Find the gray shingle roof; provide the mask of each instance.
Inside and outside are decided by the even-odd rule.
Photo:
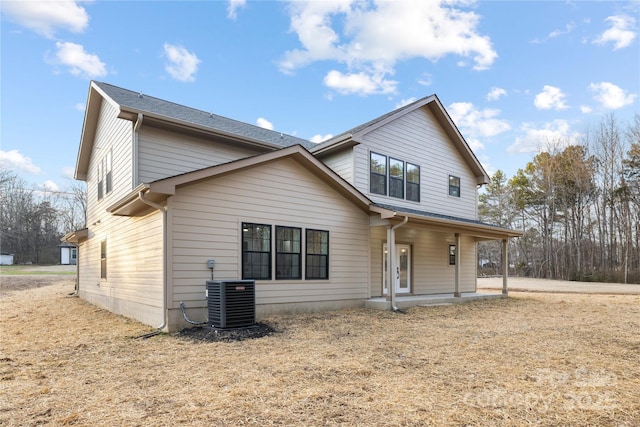
[[[308,149],[314,148],[316,144],[304,139],[281,133],[200,110],[192,108],[122,88],[106,83],[94,81],[93,83],[117,103],[126,109],[165,117],[173,121],[178,121],[217,131],[232,134],[240,137],[281,147],[286,147],[299,144]]]
[[[446,215],[434,213],[431,212],[413,209],[395,206],[385,204],[375,203],[375,206],[392,211],[416,215],[433,218],[442,219],[446,220],[466,223],[481,226],[491,227],[501,229],[507,231],[512,231],[510,229],[492,224],[486,223],[481,221]]]

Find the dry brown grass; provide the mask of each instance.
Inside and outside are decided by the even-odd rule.
[[[463,305],[414,308],[404,315],[362,309],[318,314],[273,316],[266,321],[281,332],[273,336],[240,342],[197,343],[165,334],[146,339],[135,338],[152,330],[134,321],[114,315],[68,295],[74,285],[65,278],[53,278],[55,285],[10,291],[10,278],[2,277],[4,291],[0,299],[0,425],[15,426],[51,425],[130,426],[192,425],[196,426],[329,425],[391,426],[444,425],[518,426],[522,425],[631,426],[640,425],[640,296],[622,296],[514,293],[510,299],[475,302]]]

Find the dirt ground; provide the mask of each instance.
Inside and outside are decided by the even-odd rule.
[[[640,295],[569,294],[511,292],[508,299],[478,301],[460,305],[412,308],[405,315],[361,309],[302,315],[281,315],[262,320],[276,331],[260,339],[229,342],[201,342],[175,335],[162,334],[142,339],[154,329],[98,308],[72,296],[74,276],[0,276],[0,426],[104,426],[190,425],[195,426],[337,426],[503,426],[542,425],[630,427],[640,425]]]

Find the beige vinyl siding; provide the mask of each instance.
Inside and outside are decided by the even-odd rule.
[[[136,319],[144,323],[158,325],[162,322],[163,286],[163,260],[162,247],[163,225],[161,213],[151,210],[146,216],[133,218],[113,216],[106,217],[98,224],[89,226],[91,238],[81,246],[79,261],[81,265],[80,288],[80,296],[90,302],[119,314]],[[107,278],[102,280],[100,258],[101,241],[107,240]]]
[[[453,293],[455,284],[455,267],[449,264],[448,250],[450,244],[455,244],[455,234],[438,232],[420,227],[409,225],[396,230],[396,244],[411,244],[412,293],[420,295],[448,293]],[[383,245],[386,241],[386,227],[372,227],[371,232],[371,262],[372,268],[371,296],[380,296],[382,291],[382,273],[383,269],[382,258]],[[462,272],[460,280],[460,292],[475,292],[476,282],[476,245],[473,237],[463,235],[461,239],[462,245]]]
[[[293,303],[308,303],[330,301],[365,300],[368,296],[369,216],[335,191],[293,159],[280,160],[178,189],[170,204],[171,232],[173,245],[171,252],[173,306],[183,301],[190,307],[200,307],[205,304],[204,295],[205,282],[211,277],[206,262],[211,258],[216,260],[215,279],[241,279],[241,223],[245,222],[296,227],[329,231],[330,280],[281,280],[257,281],[256,293],[258,305]]]
[[[138,140],[139,183],[152,181],[204,168],[250,156],[266,151],[253,148],[247,148],[220,142],[193,137],[143,125],[140,130]]]
[[[87,178],[87,223],[91,224],[107,215],[105,211],[106,207],[110,205],[128,193],[132,190],[132,122],[117,118],[118,111],[114,106],[103,100],[100,112]],[[112,191],[107,194],[105,188],[104,197],[98,202],[97,187],[97,177],[98,165],[110,149],[112,154]]]
[[[354,173],[353,172],[354,167],[353,148],[349,146],[349,148],[324,156],[320,157],[320,160],[349,183],[353,184]]]
[[[122,315],[128,316],[149,324],[160,324],[162,317],[162,221],[161,214],[152,212],[141,218],[116,217],[106,212],[106,208],[132,190],[132,122],[117,118],[118,110],[109,103],[103,100],[87,178],[87,226],[89,230],[89,239],[80,246],[79,257],[80,271],[79,284],[80,296],[88,301]],[[97,166],[109,149],[112,154],[112,191],[98,201],[97,194]],[[101,279],[100,245],[103,239],[107,239],[107,280]]]
[[[357,188],[375,202],[448,215],[453,215],[469,219],[477,219],[476,200],[476,179],[462,157],[427,107],[423,107],[401,117],[365,135],[364,142],[354,148],[356,171],[354,183]],[[420,166],[421,179],[420,186],[420,203],[412,202],[397,198],[372,194],[369,190],[369,155],[371,151]],[[461,178],[461,197],[453,197],[448,195],[449,174]]]

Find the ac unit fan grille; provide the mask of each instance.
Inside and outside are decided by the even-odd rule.
[[[226,328],[236,328],[249,327],[255,325],[255,281],[251,280],[237,280],[233,281],[207,281],[207,297],[209,321],[214,327],[225,329]]]

